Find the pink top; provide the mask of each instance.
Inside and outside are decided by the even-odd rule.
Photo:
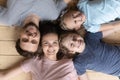
[[[77,80],[78,77],[72,61],[71,59],[64,59],[57,61],[52,61],[46,58],[44,58],[40,59],[40,60],[36,58],[37,59],[32,59],[34,58],[27,60],[23,63],[22,63],[21,67],[23,70],[23,71],[27,72],[31,72],[32,76],[32,80]]]

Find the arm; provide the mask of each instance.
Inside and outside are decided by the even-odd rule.
[[[21,65],[18,65],[14,67],[9,69],[10,70],[0,70],[0,80],[7,80],[11,78],[16,76],[21,73],[25,73],[24,72],[20,66]]]
[[[71,0],[64,0],[65,3],[68,4],[73,1]]]
[[[28,24],[26,23],[32,22],[36,24],[38,26],[39,26],[39,22],[40,20],[39,16],[35,15],[36,14],[32,14],[28,16],[27,16],[23,23],[23,25]]]
[[[103,35],[103,37],[105,37],[116,31],[119,31],[120,29],[120,21],[115,21],[113,22],[112,22],[104,24],[101,25],[100,31],[102,31]]]
[[[64,1],[67,5],[71,5],[72,7],[72,3],[74,7],[78,2],[78,0],[64,0]]]
[[[88,77],[89,76],[85,73],[82,75],[80,75],[78,80],[89,80]]]

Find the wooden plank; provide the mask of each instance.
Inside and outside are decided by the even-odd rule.
[[[0,26],[0,40],[14,40],[18,39],[18,36],[20,31],[20,27],[10,27]]]
[[[8,0],[0,0],[0,5],[2,6],[6,6],[6,1]]]
[[[22,73],[10,79],[11,80],[32,80],[32,78],[30,74],[29,74]]]
[[[15,41],[0,41],[0,55],[19,55],[16,50],[15,45]]]
[[[12,66],[21,61],[25,58],[21,56],[1,56],[0,54],[0,69],[7,69]]]
[[[89,70],[88,69],[87,73],[90,80],[119,80],[118,77],[110,75],[109,75],[102,73]]]

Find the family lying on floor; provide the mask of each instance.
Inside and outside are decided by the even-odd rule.
[[[116,31],[120,31],[120,1],[118,0],[79,0],[77,4],[76,3],[76,8],[69,9],[68,6],[70,3],[74,3],[74,0],[18,0],[7,0],[7,8],[1,7],[0,8],[0,24],[13,27],[11,26],[17,26],[21,27],[21,31],[18,39],[16,42],[16,49],[19,54],[27,58],[25,61],[18,65],[15,65],[15,67],[10,69],[4,70],[0,70],[0,80],[7,80],[23,72],[28,73],[32,75],[32,80],[89,80],[89,78],[86,73],[86,70],[92,70],[120,77],[120,46],[117,46],[105,43],[102,39],[103,38],[111,34]],[[84,27],[85,31],[84,35],[81,35],[79,30],[80,30]]]

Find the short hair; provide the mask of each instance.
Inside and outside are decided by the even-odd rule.
[[[65,47],[62,43],[63,39],[65,38],[70,34],[74,33],[75,34],[79,34],[79,33],[73,30],[71,31],[63,31],[65,32],[61,34],[60,37],[60,49],[63,54],[64,52],[65,57],[70,58],[74,58],[72,57],[77,56],[75,55],[79,53],[75,52],[75,54],[72,54],[69,49]]]
[[[20,47],[20,40],[19,38],[16,42],[16,45],[15,46],[18,53],[23,56],[28,58],[36,56],[38,53],[39,55],[39,50],[38,49],[40,48],[38,44],[38,48],[36,52],[32,52],[24,50]],[[37,28],[39,31],[39,27],[34,23],[32,22],[30,22],[26,24],[23,26],[23,29],[27,28],[29,26],[33,26]]]
[[[39,45],[37,51],[35,52],[31,52],[24,50],[20,47],[20,40],[19,38],[16,42],[16,45],[15,46],[18,53],[23,56],[29,58],[37,56],[39,53]]]
[[[35,27],[39,30],[39,28],[35,23],[31,22],[28,23],[23,26],[23,30],[24,29],[30,26],[34,26]]]
[[[56,24],[50,21],[44,21],[40,23],[40,32],[41,32],[40,46],[41,46],[41,42],[44,35],[49,34],[49,33],[53,33],[58,35],[58,40],[60,36],[60,32],[61,32],[61,30],[58,24]],[[62,59],[63,56],[65,55],[59,50],[57,54],[57,59],[59,60],[59,59]],[[40,52],[43,53],[43,52]],[[42,50],[41,50],[42,51]]]

